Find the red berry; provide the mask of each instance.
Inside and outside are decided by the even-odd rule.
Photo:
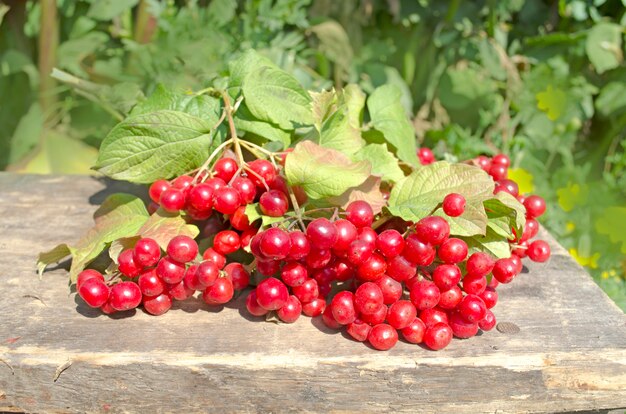
[[[303,232],[299,231],[291,231],[289,235],[291,246],[288,257],[293,260],[299,260],[305,257],[309,254],[310,250],[310,245],[308,240],[306,236]]]
[[[276,310],[285,305],[289,297],[288,289],[280,280],[271,277],[264,280],[258,285],[256,290],[257,294],[257,301],[260,306],[268,310]]]
[[[371,314],[360,314],[359,317],[361,320],[373,326],[382,323],[386,320],[388,311],[388,306],[381,306],[375,313]]]
[[[86,269],[79,273],[76,283],[76,290],[80,290],[81,285],[87,280],[92,279],[97,279],[104,282],[104,276],[99,272],[95,270],[91,269]]]
[[[210,305],[215,305],[224,304],[231,300],[234,294],[234,288],[231,280],[227,278],[223,277],[217,279],[214,284],[206,288],[203,293],[202,297],[205,302]]]
[[[238,207],[242,204],[242,200],[240,195],[238,191],[231,187],[223,187],[215,191],[213,198],[213,208],[217,211],[223,214],[234,214]]]
[[[337,235],[337,238],[333,246],[333,249],[341,251],[348,249],[350,245],[357,237],[357,228],[350,221],[343,219],[339,219],[333,223],[335,227]]]
[[[227,157],[219,159],[214,165],[213,168],[216,177],[220,178],[226,182],[230,181],[238,170],[237,162],[234,159]]]
[[[234,290],[241,290],[249,286],[250,278],[250,274],[241,263],[237,263],[233,262],[228,264],[224,269],[226,276],[231,279],[233,286]]]
[[[315,299],[319,296],[318,284],[315,279],[307,279],[305,282],[298,286],[292,287],[292,292],[298,299],[302,303],[307,303]]]
[[[336,228],[327,218],[317,218],[308,224],[306,231],[306,235],[310,243],[318,249],[330,249],[335,243],[338,237]]]
[[[410,298],[412,303],[418,310],[422,310],[432,308],[438,304],[440,297],[440,289],[432,282],[424,280],[424,281],[417,282],[410,292]]]
[[[139,287],[134,282],[120,282],[111,288],[109,300],[111,306],[118,311],[123,311],[136,308],[141,303],[142,295]]]
[[[98,308],[105,304],[108,301],[110,292],[109,289],[103,281],[96,278],[91,278],[83,281],[78,291],[79,296],[91,307]]]
[[[320,297],[302,305],[302,311],[306,316],[313,317],[321,315],[324,311],[326,307],[326,300],[322,297]]]
[[[261,275],[267,276],[271,276],[277,273],[280,268],[280,261],[272,260],[257,260],[257,264],[256,269]]]
[[[173,284],[166,284],[166,293],[172,298],[180,301],[185,300],[192,296],[194,294],[194,290],[187,288],[182,280],[180,282]]]
[[[505,166],[500,164],[495,164],[493,162],[488,172],[491,177],[496,181],[502,180],[507,178],[508,172],[508,167]]]
[[[130,278],[137,277],[140,273],[142,269],[134,260],[134,254],[132,249],[128,249],[123,251],[122,251],[118,257],[118,268],[121,273],[126,276]]]
[[[498,299],[498,295],[494,287],[487,287],[486,288],[479,296],[483,301],[488,309],[489,309],[493,308],[496,304]]]
[[[213,194],[219,189],[223,188],[227,186],[227,183],[223,180],[222,179],[217,177],[213,177],[213,178],[208,179],[204,184],[208,185],[211,189]]]
[[[403,288],[401,283],[392,278],[387,275],[382,275],[384,276],[374,282],[381,290],[383,295],[383,304],[388,305],[394,303],[399,300],[402,296]]]
[[[242,204],[249,204],[253,202],[255,198],[256,194],[256,188],[254,184],[250,179],[243,177],[237,177],[232,181],[231,187],[239,193],[241,198]]]
[[[293,287],[298,286],[305,282],[308,277],[308,273],[306,267],[299,263],[294,261],[290,261],[284,265],[281,271],[281,278],[284,283],[288,286]]]
[[[443,242],[437,251],[437,255],[444,263],[453,264],[459,263],[465,260],[467,256],[468,252],[468,247],[465,241],[457,238],[450,238]]]
[[[424,147],[422,147],[417,150],[417,155],[421,164],[422,165],[426,165],[431,164],[435,161],[435,157],[431,149]]]
[[[438,307],[434,307],[436,308],[431,308],[422,310],[419,314],[419,318],[423,321],[427,328],[429,328],[439,323],[448,323],[448,317],[446,312],[442,309]]]
[[[192,207],[199,212],[207,212],[212,210],[213,204],[214,189],[210,185],[205,183],[202,183],[195,186],[190,192],[188,196],[188,203],[190,207]]]
[[[351,292],[347,291],[343,291],[336,294],[332,300],[330,306],[334,318],[340,325],[346,325],[352,322],[356,319],[356,313],[354,305],[354,296]]]
[[[530,259],[535,262],[544,262],[548,260],[551,254],[551,249],[547,242],[540,240],[536,240],[531,243],[528,248],[527,254]]]
[[[181,263],[186,263],[190,262],[195,259],[198,253],[198,246],[194,239],[190,237],[182,235],[179,235],[170,240],[167,247],[167,253],[172,259]]]
[[[430,265],[434,260],[436,252],[435,248],[430,244],[419,239],[415,234],[410,234],[405,241],[405,247],[402,254],[408,260],[417,265],[424,266]]]
[[[469,257],[466,263],[466,267],[467,273],[475,277],[488,275],[492,270],[495,264],[495,262],[493,258],[487,254],[482,252],[476,252]]]
[[[184,276],[183,281],[186,287],[193,290],[204,290],[207,286],[200,283],[197,277],[197,273],[198,265],[191,265],[186,271]]]
[[[510,194],[516,198],[519,194],[519,187],[517,183],[512,180],[508,179],[503,179],[498,181],[494,190],[494,195],[502,191]]]
[[[362,314],[371,314],[376,312],[384,302],[384,296],[382,291],[377,284],[370,282],[366,282],[359,286],[354,295],[354,306],[357,311]]]
[[[360,240],[365,242],[369,244],[374,248],[376,247],[376,240],[378,235],[377,234],[371,227],[362,227],[358,229],[357,241],[358,240]]]
[[[449,319],[449,325],[454,335],[459,338],[464,339],[472,337],[476,335],[478,331],[478,324],[474,322],[468,322],[457,313],[453,313]]]
[[[402,255],[399,255],[390,260],[387,267],[387,273],[390,277],[399,282],[403,282],[408,280],[412,278],[416,275],[417,270],[417,266]],[[421,246],[422,242],[417,241]]]
[[[343,326],[337,322],[334,317],[332,311],[331,306],[327,306],[323,312],[322,315],[322,319],[324,323],[328,328],[336,330],[340,329]]]
[[[508,168],[510,165],[510,159],[507,155],[503,154],[497,154],[491,159],[492,164],[501,165],[502,165]]]
[[[461,271],[458,266],[446,264],[438,265],[431,276],[433,281],[441,291],[445,291],[450,289],[459,283],[461,279]]]
[[[426,328],[425,324],[420,319],[416,317],[410,324],[401,330],[401,332],[405,340],[411,343],[418,344],[422,342],[423,338]]]
[[[350,245],[347,250],[346,255],[348,261],[354,265],[359,265],[369,259],[373,253],[374,249],[375,249],[373,245],[363,240],[354,240]]]
[[[497,321],[495,316],[491,310],[487,310],[487,311],[483,319],[478,323],[478,327],[482,330],[484,331],[488,331],[494,328],[495,326]]]
[[[181,190],[186,195],[188,194],[192,187],[193,177],[185,175],[184,175],[177,177],[172,183],[172,187]]]
[[[270,228],[262,233],[259,243],[259,248],[264,257],[265,258],[279,260],[286,258],[290,251],[291,247],[291,241],[287,232],[279,228]]]
[[[443,203],[443,210],[445,214],[451,217],[457,217],[463,214],[465,209],[466,201],[464,196],[460,194],[456,193],[450,193],[444,198]]]
[[[447,310],[454,309],[460,302],[463,298],[463,292],[458,286],[454,286],[448,290],[440,292],[440,297],[438,305],[440,307]]]
[[[181,190],[174,188],[168,188],[162,192],[159,201],[159,203],[164,210],[168,212],[175,213],[185,208],[186,202],[186,198],[185,194]]]
[[[362,280],[367,281],[375,281],[383,276],[387,268],[387,264],[384,258],[380,255],[374,252],[369,258],[358,266],[357,271],[357,277]]]
[[[281,307],[277,312],[278,317],[285,323],[292,323],[296,321],[300,316],[302,312],[302,307],[301,303],[297,297],[291,294],[288,299],[284,306]]]
[[[452,330],[448,324],[444,323],[439,323],[425,330],[423,339],[423,343],[429,348],[433,350],[439,350],[444,348],[451,342],[453,334]]]
[[[157,276],[161,278],[165,283],[172,284],[176,284],[182,281],[185,274],[185,266],[181,263],[174,260],[168,256],[166,256],[159,260],[156,270]]]
[[[152,315],[157,316],[161,315],[165,313],[170,309],[172,305],[172,301],[169,295],[163,293],[155,296],[144,296],[142,301],[145,311]]]
[[[283,192],[276,190],[271,190],[262,194],[259,200],[259,206],[263,214],[267,216],[274,217],[282,217],[287,211],[289,207],[289,203],[287,197]]]
[[[208,248],[203,254],[203,259],[206,260],[214,262],[217,265],[218,269],[223,269],[226,263],[226,259],[225,256],[219,253],[212,248]]]
[[[374,215],[373,211],[370,205],[364,201],[358,200],[350,203],[346,208],[346,218],[353,224],[358,228],[370,226],[373,223]]]
[[[524,242],[529,240],[535,237],[537,234],[539,230],[539,224],[536,219],[528,218],[525,224],[523,233],[520,242]]]
[[[169,183],[165,180],[157,180],[150,185],[149,190],[149,195],[151,200],[156,203],[159,203],[161,195],[163,192],[171,187]]]
[[[415,226],[415,231],[417,236],[422,242],[431,244],[432,245],[438,245],[447,239],[450,233],[450,228],[448,223],[444,218],[436,216],[429,216],[420,220]]]
[[[512,281],[517,274],[517,267],[514,261],[508,258],[504,258],[496,261],[492,271],[493,272],[493,276],[498,282],[506,284]]]
[[[470,295],[465,296],[458,306],[458,310],[461,317],[462,316],[465,321],[472,323],[478,323],[485,316],[487,309],[485,304],[479,296],[474,295]]]
[[[401,254],[405,246],[405,242],[403,237],[398,231],[393,229],[389,229],[382,232],[377,236],[376,242],[376,246],[379,251],[388,259],[393,258]]]
[[[362,342],[366,340],[371,329],[371,326],[359,319],[356,319],[355,321],[347,325],[346,331],[351,337],[357,341]]]
[[[487,284],[487,278],[483,276],[476,277],[467,275],[463,279],[463,289],[466,293],[470,294],[479,295],[483,293],[486,288]]]
[[[246,299],[246,307],[249,313],[255,316],[262,316],[268,313],[269,311],[258,304],[256,290],[252,290]]]
[[[233,228],[242,232],[251,228],[250,224],[249,219],[245,212],[246,208],[244,206],[240,206],[229,218],[230,223]]]
[[[235,231],[229,230],[225,230],[216,234],[213,243],[213,249],[219,253],[223,255],[227,255],[235,252],[240,249],[241,245],[239,235]]]
[[[155,269],[150,269],[143,271],[138,280],[138,285],[142,294],[146,296],[158,296],[165,290],[165,286],[163,282],[157,275]]]
[[[410,301],[406,300],[399,300],[390,306],[388,311],[387,320],[390,325],[394,328],[399,330],[409,326],[417,316],[417,311],[414,305]]]
[[[392,348],[397,343],[398,339],[398,334],[396,330],[392,326],[382,323],[384,324],[379,324],[372,327],[367,338],[369,343],[377,350],[388,350]]]
[[[155,265],[159,260],[161,255],[161,251],[159,246],[157,242],[150,238],[143,238],[138,240],[133,250],[133,259],[136,264],[142,267],[150,267]]]
[[[248,163],[248,168],[254,172],[255,174],[249,172],[248,177],[257,187],[261,188],[265,188],[263,181],[268,185],[275,179],[277,174],[275,169],[273,165],[269,161],[265,160],[258,159]]]
[[[355,274],[354,267],[345,259],[337,258],[333,261],[332,265],[332,270],[337,281],[347,281],[353,278]]]
[[[200,285],[202,286],[199,290],[200,290],[213,285],[219,277],[219,270],[218,266],[214,262],[209,260],[205,260],[198,265],[195,273],[195,277]]]
[[[481,155],[476,158],[475,161],[480,168],[487,172],[490,170],[491,164],[491,160],[489,157]]]
[[[535,218],[539,217],[543,215],[546,209],[546,205],[545,201],[542,197],[535,195],[531,195],[525,199],[524,204],[527,214],[528,218]]]

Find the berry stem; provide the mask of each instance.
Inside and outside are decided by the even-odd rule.
[[[296,214],[297,220],[302,230],[302,231],[306,231],[306,227],[302,218],[303,214],[303,212],[299,205],[291,187],[287,185],[287,187],[292,205]]]
[[[193,184],[197,182],[200,175],[204,170],[207,170],[212,160],[224,150],[228,145],[232,144],[232,140],[228,139],[218,146],[204,163],[198,170],[198,171],[194,177]],[[216,125],[216,129],[221,122]],[[223,116],[222,119],[223,122]]]
[[[244,97],[238,98],[236,102],[234,108],[231,104],[230,97],[227,92],[223,91],[222,95],[224,102],[225,107],[224,110],[228,119],[228,121],[232,143],[233,143],[236,155],[240,164],[240,165],[244,166],[246,163],[244,159],[243,154],[241,148],[241,144],[238,137],[234,122],[233,115],[235,113]]]

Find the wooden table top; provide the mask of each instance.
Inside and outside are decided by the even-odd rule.
[[[499,321],[517,324],[520,332],[507,334],[494,330],[468,340],[454,340],[448,348],[435,352],[401,341],[390,351],[380,352],[326,330],[319,318],[302,317],[293,325],[275,325],[247,316],[242,297],[223,308],[210,308],[198,299],[179,303],[164,316],[154,317],[138,311],[132,316],[111,318],[87,307],[68,290],[66,263],[49,270],[40,281],[35,272],[36,254],[62,242],[74,242],[92,223],[91,215],[106,196],[115,191],[144,191],[136,187],[85,177],[0,174],[0,411],[53,412],[313,412],[569,412],[626,408],[626,316],[594,283],[587,273],[542,229],[541,237],[550,241],[554,253],[548,264],[525,263],[527,270],[510,285],[498,288],[500,300],[494,311]]]

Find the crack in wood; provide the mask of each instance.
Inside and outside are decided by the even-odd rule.
[[[0,362],[1,362],[7,366],[11,371],[12,375],[15,375],[15,372],[11,364],[5,360],[1,358],[0,357]]]
[[[66,362],[65,362],[56,369],[55,374],[53,380],[53,382],[55,382],[59,379],[60,375],[72,365],[72,361],[69,357]]]

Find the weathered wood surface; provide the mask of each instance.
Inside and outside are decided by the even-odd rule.
[[[454,340],[447,349],[435,353],[401,341],[392,351],[378,352],[325,330],[320,321],[303,317],[293,326],[265,323],[246,316],[240,300],[224,308],[211,309],[198,300],[185,303],[161,317],[152,317],[140,311],[131,317],[111,318],[83,306],[67,288],[67,272],[62,266],[46,273],[40,282],[34,271],[36,254],[61,242],[74,240],[91,225],[91,215],[105,195],[122,187],[85,177],[0,175],[0,411],[55,412],[297,412],[548,412],[605,410],[626,407],[626,317],[552,238],[543,234],[552,243],[553,257],[546,265],[527,264],[529,272],[518,277],[512,285],[499,288],[500,302],[494,309],[499,321],[514,322],[521,330],[516,334],[504,334],[494,330],[469,340]],[[64,365],[67,369],[54,381],[55,375]]]

